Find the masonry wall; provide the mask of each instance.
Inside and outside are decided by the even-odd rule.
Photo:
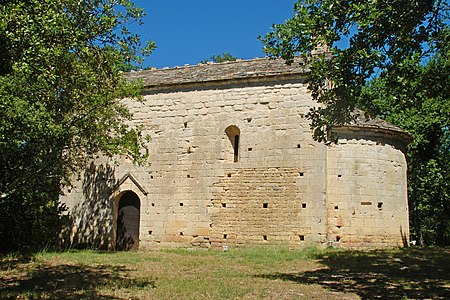
[[[304,84],[299,80],[280,82],[278,77],[277,82],[235,82],[231,87],[218,85],[199,88],[184,88],[149,92],[145,97],[145,102],[131,107],[135,112],[135,123],[145,124],[146,132],[152,136],[150,179],[147,184],[149,192],[147,199],[151,203],[142,215],[141,247],[168,246],[189,246],[218,247],[251,243],[265,243],[272,242],[293,244],[324,239],[325,230],[325,179],[317,174],[323,174],[325,169],[325,147],[312,141],[308,124],[304,117],[312,103]],[[238,162],[234,162],[232,143],[226,133],[228,126],[236,126],[240,130]]]
[[[327,153],[327,188],[328,202],[327,206],[329,227],[328,234],[329,243],[336,246],[353,247],[373,247],[400,246],[409,240],[409,225],[408,217],[406,161],[402,150],[403,144],[391,133],[377,129],[354,127],[347,127],[336,132],[336,143],[330,144]]]

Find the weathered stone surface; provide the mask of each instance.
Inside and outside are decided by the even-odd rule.
[[[395,127],[378,119],[367,120],[360,116],[355,119],[355,123],[335,128],[330,137],[334,141],[328,145],[314,142],[306,115],[312,106],[318,106],[311,99],[304,82],[304,70],[297,65],[286,66],[279,60],[257,59],[255,60],[203,65],[163,70],[134,72],[127,76],[131,79],[142,78],[146,87],[144,91],[145,102],[124,100],[134,114],[131,125],[140,125],[152,139],[148,146],[151,164],[148,168],[135,166],[124,156],[117,167],[112,160],[100,157],[61,199],[69,207],[74,226],[65,233],[65,243],[76,245],[89,244],[114,249],[119,205],[122,195],[130,190],[140,198],[140,248],[175,247],[197,247],[221,250],[248,244],[284,244],[293,247],[301,247],[312,244],[351,247],[379,247],[399,245],[409,236],[406,184],[406,162],[403,150],[410,136]]]

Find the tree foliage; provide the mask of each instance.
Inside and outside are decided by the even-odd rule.
[[[107,155],[126,154],[142,160],[141,147],[145,142],[138,129],[129,127],[126,122],[130,117],[128,110],[119,100],[126,97],[140,97],[139,84],[125,81],[120,71],[135,63],[139,63],[140,55],[147,55],[154,46],[151,42],[143,49],[138,35],[130,33],[127,28],[130,22],[142,22],[143,11],[128,0],[61,0],[28,1],[11,0],[0,3],[0,162],[0,250],[15,250],[33,247],[44,247],[55,241],[61,223],[58,199],[61,188],[71,174],[95,153],[102,152]]]
[[[213,55],[209,58],[199,62],[204,63],[210,62],[219,63],[229,61],[234,61],[238,59],[229,53],[225,52],[224,53],[216,55]]]
[[[299,54],[303,59],[303,63],[311,68],[308,82],[313,98],[325,106],[312,109],[309,115],[315,136],[319,140],[325,139],[327,130],[334,125],[351,121],[351,112],[357,107],[364,109],[369,115],[381,117],[411,133],[415,139],[408,148],[409,174],[409,192],[412,236],[428,244],[450,244],[450,188],[449,184],[450,148],[450,96],[450,46],[449,9],[448,2],[443,0],[427,1],[423,0],[357,1],[303,0],[294,5],[294,16],[283,24],[274,25],[273,31],[262,38],[267,54],[276,57],[282,57],[291,64],[294,56]],[[318,51],[324,48],[328,51]]]

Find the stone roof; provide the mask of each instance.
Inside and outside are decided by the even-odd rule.
[[[354,121],[349,125],[354,125],[359,126],[357,125],[368,127],[376,127],[389,129],[401,131],[402,130],[398,127],[389,123],[382,119],[377,117],[367,117],[364,111],[360,109],[355,109],[351,114],[354,119]]]
[[[186,65],[182,67],[144,70],[131,72],[125,75],[127,79],[132,80],[139,79],[143,80],[143,85],[148,88],[161,86],[216,81],[254,78],[260,78],[270,76],[288,75],[297,74],[303,74],[309,70],[299,64],[300,60],[296,59],[291,65],[286,65],[284,59],[256,58],[251,60],[242,60],[230,61],[219,63],[210,63],[194,65]]]
[[[413,139],[411,134],[400,128],[378,117],[368,117],[364,111],[356,108],[351,114],[353,118],[353,120],[350,124],[336,127],[344,127],[348,126],[353,127],[361,127],[368,128],[381,129],[395,131],[402,134],[403,138],[410,141]]]

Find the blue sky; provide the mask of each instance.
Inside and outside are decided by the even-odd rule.
[[[144,41],[150,39],[156,43],[157,49],[146,60],[143,66],[156,68],[180,66],[187,64],[195,64],[212,56],[227,52],[238,58],[248,59],[256,57],[264,57],[261,42],[257,39],[258,35],[263,35],[270,31],[272,24],[281,23],[293,15],[293,7],[295,0],[230,0],[226,1],[204,0],[134,0],[135,4],[145,9],[147,15],[144,19],[145,25],[133,29],[139,33]]]

